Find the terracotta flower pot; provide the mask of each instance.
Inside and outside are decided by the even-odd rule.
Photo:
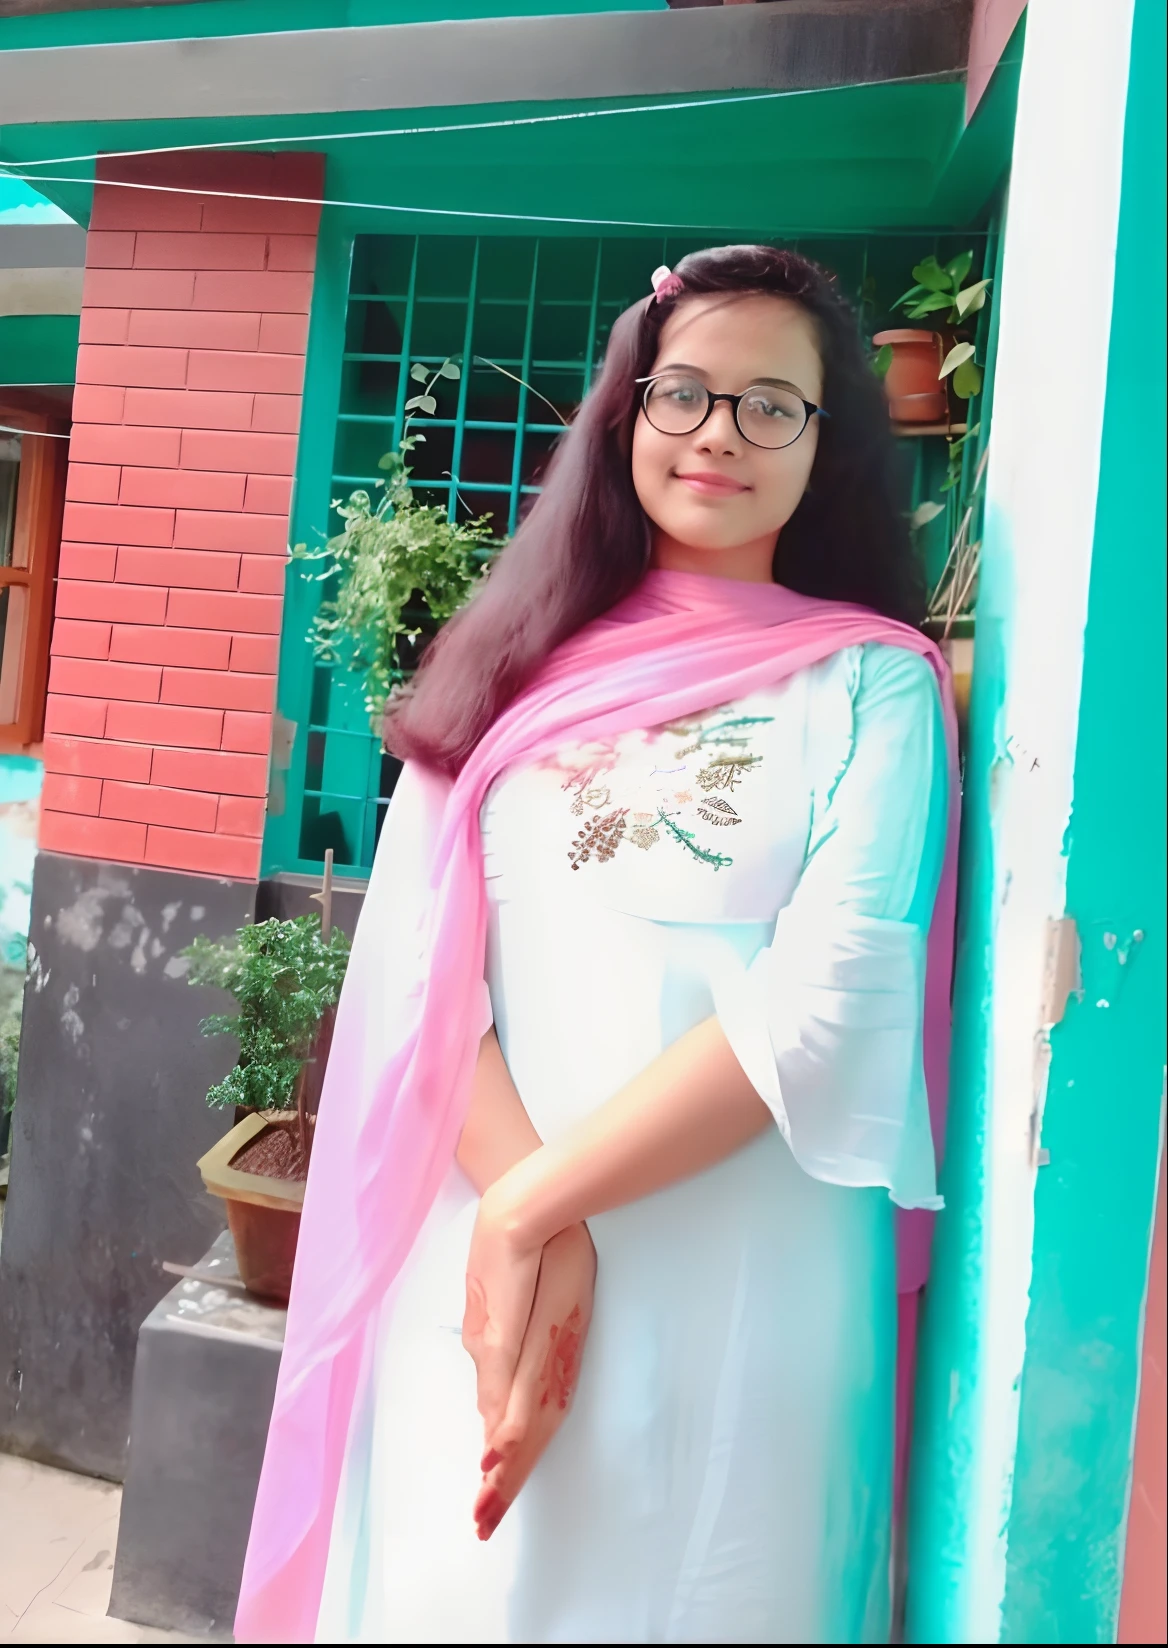
[[[892,329],[875,335],[872,342],[879,348],[886,344],[892,347],[892,359],[884,379],[891,420],[902,423],[935,423],[948,421],[949,409],[947,387],[937,376],[945,354],[945,339],[937,332],[914,329]]]
[[[285,1305],[288,1301],[305,1188],[304,1178],[281,1178],[253,1172],[233,1164],[247,1148],[275,1130],[295,1127],[295,1113],[256,1113],[246,1117],[197,1162],[207,1191],[224,1199],[227,1220],[235,1245],[240,1277],[248,1290],[263,1298]]]

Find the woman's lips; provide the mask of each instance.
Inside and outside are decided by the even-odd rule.
[[[727,497],[749,491],[749,487],[726,476],[713,472],[678,472],[676,478],[699,495],[711,497]]]

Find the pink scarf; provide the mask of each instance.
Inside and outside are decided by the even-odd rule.
[[[393,907],[392,875],[375,866],[338,1012],[306,1195],[283,1357],[234,1629],[239,1642],[310,1642],[314,1639],[337,1492],[368,1324],[409,1253],[455,1155],[481,1035],[486,911],[478,816],[490,784],[511,765],[537,759],[563,745],[661,724],[742,698],[852,645],[880,641],[926,655],[936,672],[943,702],[951,771],[948,849],[929,940],[925,1009],[925,1069],[937,1148],[942,1138],[947,1070],[958,803],[955,724],[949,676],[935,647],[920,632],[864,609],[795,594],[782,587],[655,570],[628,599],[563,644],[487,733],[454,783],[425,775],[434,833],[413,865],[396,865],[401,885],[428,873],[430,892],[423,928],[391,953],[386,934]],[[911,1212],[900,1229],[901,1291],[919,1288],[927,1270],[930,1215]]]

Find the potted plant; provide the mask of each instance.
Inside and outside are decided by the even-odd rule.
[[[963,323],[984,306],[989,278],[964,284],[972,267],[973,253],[967,250],[942,267],[931,254],[912,269],[916,283],[892,307],[904,309],[910,321],[935,316],[944,329],[901,328],[882,331],[872,339],[878,350],[874,366],[884,379],[892,419],[900,424],[949,422],[948,379],[958,400],[968,400],[980,392],[983,374],[975,359],[975,344],[962,334]]]
[[[348,961],[349,941],[342,931],[329,929],[329,864],[326,868],[324,914],[247,924],[222,941],[201,936],[183,953],[189,963],[187,983],[219,987],[234,996],[238,1013],[212,1015],[199,1026],[204,1034],[236,1036],[240,1058],[226,1078],[208,1091],[209,1106],[235,1109],[235,1125],[198,1163],[207,1191],[224,1199],[242,1281],[251,1292],[280,1303],[287,1303],[311,1148],[313,1093],[318,1099],[335,1007]]]

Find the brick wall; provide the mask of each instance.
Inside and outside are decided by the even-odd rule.
[[[257,877],[265,808],[291,493],[319,213],[317,204],[247,201],[113,186],[101,178],[310,197],[321,194],[323,160],[314,155],[197,154],[99,165],[88,246],[44,746],[45,772],[39,846],[50,851],[234,877]]]

